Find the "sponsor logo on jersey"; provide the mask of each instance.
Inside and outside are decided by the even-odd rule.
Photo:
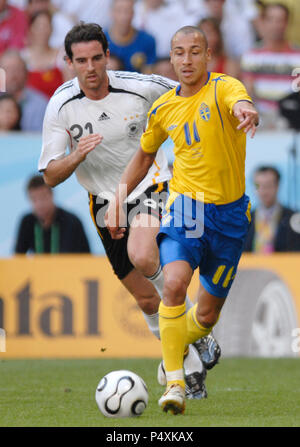
[[[171,125],[168,129],[167,127],[167,131],[171,131],[175,129],[176,127],[177,129],[177,125]]]
[[[104,111],[99,118],[98,121],[109,120],[110,118]]]
[[[210,110],[208,105],[204,103],[202,103],[200,107],[199,112],[201,117],[204,121],[208,121],[210,119],[211,113],[210,115]]]

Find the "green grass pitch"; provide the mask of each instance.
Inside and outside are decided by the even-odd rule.
[[[273,359],[223,358],[215,368],[208,372],[207,380],[208,398],[200,401],[188,400],[185,415],[174,415],[162,413],[156,403],[164,390],[156,382],[158,359],[136,359],[124,360],[120,359],[66,360],[0,360],[0,427],[7,427],[218,427],[300,427],[300,359]],[[149,404],[142,416],[136,418],[116,419],[106,418],[99,412],[95,400],[95,389],[102,376],[108,372],[116,369],[129,369],[141,375],[147,383],[149,391]]]

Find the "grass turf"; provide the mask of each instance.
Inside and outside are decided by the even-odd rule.
[[[163,414],[156,403],[164,390],[156,382],[156,371],[159,360],[145,359],[61,360],[0,360],[0,427],[7,427],[177,427],[300,427],[300,359],[274,359],[224,358],[213,370],[208,372],[207,380],[208,398],[200,401],[188,400],[185,415]],[[137,418],[113,419],[102,416],[98,409],[94,398],[96,386],[103,375],[112,370],[129,369],[141,375],[147,383],[149,391],[149,404],[143,415]]]

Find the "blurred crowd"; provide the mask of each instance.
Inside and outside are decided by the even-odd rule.
[[[212,53],[209,70],[228,74],[240,79],[245,83],[261,114],[261,129],[288,127],[288,123],[279,112],[278,102],[291,93],[295,75],[300,73],[300,0],[282,0],[278,2],[251,0],[88,0],[0,0],[0,67],[5,71],[6,87],[0,98],[0,130],[41,131],[44,112],[48,101],[58,86],[73,76],[64,59],[64,37],[73,25],[80,21],[95,22],[101,25],[107,35],[111,55],[109,68],[159,74],[176,79],[169,58],[170,40],[175,31],[183,25],[199,25],[206,34]]]
[[[16,131],[41,132],[45,110],[50,98],[62,83],[72,78],[73,74],[65,61],[64,38],[73,25],[81,21],[99,23],[107,35],[110,52],[109,69],[154,73],[177,80],[169,59],[170,42],[173,35],[180,27],[187,25],[198,25],[206,35],[211,52],[208,70],[233,76],[244,82],[260,113],[261,121],[260,130],[281,129],[292,125],[300,130],[300,97],[297,76],[300,72],[300,0],[173,0],[45,0],[0,0],[0,131]],[[284,207],[278,199],[280,173],[271,166],[262,166],[255,172],[255,180],[259,202],[252,214],[252,222],[245,250],[269,254],[275,251],[300,251],[300,221],[293,217],[294,211]],[[37,245],[45,252],[89,251],[84,232],[81,246],[76,248],[52,246],[53,234],[63,233],[71,221],[80,226],[77,217],[55,207],[51,191],[43,184],[42,176],[30,180],[28,192],[33,209],[32,213],[25,216],[20,224],[15,252],[25,252]],[[293,96],[297,98],[298,109],[293,106],[289,118],[283,112],[282,104]],[[47,225],[40,226],[39,222],[47,220]]]

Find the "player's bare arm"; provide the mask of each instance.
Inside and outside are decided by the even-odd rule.
[[[259,118],[258,113],[253,104],[247,101],[238,101],[233,107],[233,115],[241,122],[237,128],[239,130],[244,129],[244,132],[247,133],[251,130],[251,138],[253,138],[256,132],[256,128],[259,123]]]
[[[117,188],[115,198],[110,203],[106,216],[107,222],[107,226],[113,239],[121,239],[124,235],[125,230],[122,226],[123,219],[122,212],[122,205],[127,197],[143,179],[147,174],[156,157],[156,153],[146,153],[140,148],[136,153],[122,175],[120,182]]]
[[[44,173],[44,180],[49,186],[54,187],[66,180],[75,170],[81,162],[85,160],[86,156],[102,141],[102,136],[98,134],[91,134],[81,138],[75,151],[71,153],[63,158],[58,160],[54,160],[50,161]]]

